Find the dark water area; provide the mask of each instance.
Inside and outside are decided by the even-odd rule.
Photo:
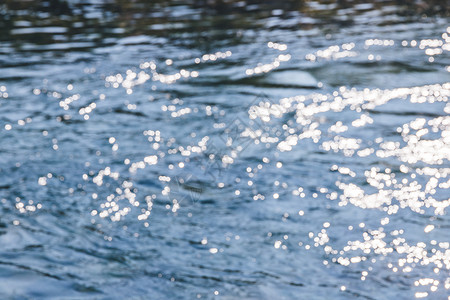
[[[82,0],[20,1],[0,0],[0,299],[441,299],[450,299],[450,161],[450,34],[448,1],[158,1]]]

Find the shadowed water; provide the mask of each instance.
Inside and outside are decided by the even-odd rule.
[[[0,2],[0,299],[383,299],[448,299],[450,288],[450,221],[449,216],[450,160],[450,30],[446,1],[412,4],[408,1],[376,1],[372,3],[312,1],[227,1],[78,1],[7,1]]]

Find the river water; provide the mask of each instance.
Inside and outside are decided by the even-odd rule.
[[[54,1],[3,1],[0,5],[0,290],[1,299],[414,299],[450,299],[450,220],[449,216],[450,160],[450,28],[446,12],[423,3],[413,8],[391,0],[368,3],[313,1],[218,2],[174,1],[126,1],[72,0],[68,2]]]

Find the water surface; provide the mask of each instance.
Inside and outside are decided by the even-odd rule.
[[[450,179],[450,66],[450,21],[438,0],[414,7],[391,1],[334,4],[325,1],[239,2],[218,5],[186,1],[72,1],[5,1],[0,6],[0,296],[7,299],[193,299],[197,298],[248,299],[448,299],[450,288],[450,220],[448,216]]]

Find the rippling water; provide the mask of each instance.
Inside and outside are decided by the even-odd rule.
[[[437,0],[413,7],[392,2],[359,3],[315,1],[202,3],[191,1],[164,2],[74,1],[4,1],[0,6],[0,294],[2,299],[163,299],[167,298],[278,299],[450,299],[450,221],[449,216],[450,160],[450,26],[445,12],[433,14]]]

